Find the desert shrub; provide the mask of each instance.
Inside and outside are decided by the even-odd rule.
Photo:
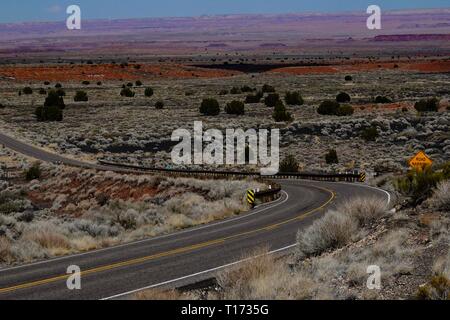
[[[0,105],[0,109],[4,109],[5,107],[1,102]]]
[[[46,95],[47,93],[47,92],[44,88],[40,88],[39,90],[39,94],[42,95]]]
[[[275,93],[272,93],[268,95],[264,100],[265,105],[269,107],[275,107],[278,101],[281,101],[279,95]]]
[[[379,104],[383,104],[392,103],[392,100],[390,98],[383,96],[377,96],[375,99],[375,103]]]
[[[297,235],[297,247],[296,254],[299,259],[319,255],[331,249],[339,248],[347,244],[351,240],[352,236],[357,230],[358,227],[356,221],[346,214],[341,213],[337,211],[328,211],[325,216],[320,219],[315,221],[310,227],[303,231],[299,231]]]
[[[329,152],[325,155],[325,159],[327,164],[335,164],[339,163],[338,156],[336,150],[329,150]]]
[[[263,96],[263,93],[260,91],[257,92],[257,93],[253,95],[254,94],[247,95],[245,102],[245,103],[252,104],[256,103],[260,103],[261,100]]]
[[[46,107],[37,107],[35,111],[35,114],[38,121],[62,121],[63,119],[63,113],[62,109],[56,106],[50,106]]]
[[[229,93],[229,91],[225,89],[224,89],[220,91],[219,94],[220,95],[228,95]]]
[[[318,114],[325,115],[336,115],[337,111],[340,106],[340,105],[338,102],[329,100],[326,100],[321,103],[317,110]]]
[[[27,87],[23,88],[22,92],[26,95],[30,95],[34,92],[33,91],[31,87]]]
[[[48,225],[42,223],[32,227],[30,230],[26,230],[23,235],[23,238],[32,242],[36,243],[43,248],[48,249],[70,249],[70,243],[68,239],[63,235],[57,232],[55,229]]]
[[[419,287],[417,294],[417,298],[421,300],[441,300],[448,301],[450,297],[450,280],[444,275],[440,274],[438,275],[434,275],[429,282],[425,285]]]
[[[185,92],[185,96],[191,96],[195,95],[195,91],[189,90]]]
[[[102,84],[101,80],[100,82],[99,80],[97,83],[97,86],[101,86]]]
[[[164,102],[162,101],[157,101],[155,104],[155,108],[158,109],[163,109],[164,107]]]
[[[350,105],[340,105],[336,112],[336,115],[339,116],[349,116],[354,114],[354,108]]]
[[[41,177],[41,171],[39,163],[36,163],[26,170],[25,171],[25,179],[28,181],[30,181],[38,179]]]
[[[44,103],[44,107],[56,106],[60,108],[60,109],[64,109],[65,107],[65,105],[63,97],[60,92],[57,91],[59,90],[50,90],[48,93]]]
[[[264,84],[261,90],[264,93],[275,93],[276,91],[276,90],[273,86],[266,84]]]
[[[240,94],[242,93],[241,89],[237,87],[233,87],[230,91],[230,94],[237,95],[235,94]]]
[[[44,103],[44,106],[40,106],[35,109],[35,115],[38,121],[63,121],[63,111],[62,111],[65,107],[64,101],[62,97],[58,95],[56,91],[50,89]]]
[[[280,101],[282,100],[278,101],[276,105],[272,116],[273,116],[273,119],[277,122],[288,122],[293,120],[292,115],[288,112],[287,111],[282,101]]]
[[[142,81],[138,80],[135,82],[135,84],[138,88],[139,87],[143,85]]]
[[[133,91],[128,87],[123,89],[122,89],[120,93],[121,96],[128,97],[130,98],[135,96],[135,92]]]
[[[134,87],[133,86],[133,83],[129,82],[129,84],[128,82],[126,86],[130,88]]]
[[[245,106],[243,102],[239,101],[232,101],[226,105],[225,110],[227,114],[239,115],[243,115],[245,112]]]
[[[339,206],[337,210],[342,213],[346,214],[355,219],[360,227],[368,224],[375,220],[380,218],[385,215],[388,210],[388,205],[386,200],[376,197],[366,197],[364,198],[355,198],[341,204]]]
[[[353,81],[353,77],[351,75],[347,75],[346,77],[345,75],[345,81]]]
[[[59,97],[63,97],[67,95],[66,94],[65,90],[64,90],[60,88],[55,91],[56,93]]]
[[[351,97],[346,93],[344,92],[339,93],[336,97],[336,101],[340,103],[347,103],[351,101]]]
[[[246,93],[252,92],[256,90],[255,89],[248,86],[249,85],[245,85],[240,88],[241,92]]]
[[[415,104],[414,108],[419,112],[437,112],[439,107],[439,100],[436,98],[433,98],[429,99],[424,99],[417,102]]]
[[[3,263],[8,263],[14,259],[11,249],[11,245],[10,240],[3,236],[0,236],[0,264]]]
[[[377,128],[374,126],[367,128],[362,131],[361,136],[365,141],[376,141],[379,135]]]
[[[146,88],[144,93],[146,97],[152,97],[154,94],[154,90],[152,88],[148,87]]]
[[[287,105],[303,105],[304,103],[304,101],[302,97],[299,92],[286,92],[285,97],[285,101]]]
[[[282,173],[294,173],[298,172],[299,164],[297,160],[294,155],[287,155],[281,162],[279,171]]]
[[[62,88],[62,84],[58,83],[56,84],[55,85],[56,90],[57,89]]]
[[[85,85],[90,85],[90,81],[84,80],[86,81],[82,81],[82,84]]]
[[[51,84],[50,83],[49,81],[45,81],[44,84],[45,85],[47,86]]]
[[[203,99],[199,110],[201,114],[211,116],[215,116],[219,114],[220,112],[220,106],[217,100],[212,98],[206,98],[208,99]]]
[[[450,180],[446,180],[439,183],[433,193],[432,197],[430,198],[430,202],[433,207],[439,210],[450,212]]]
[[[414,204],[419,204],[421,203],[430,196],[433,190],[442,179],[443,177],[442,173],[436,172],[431,168],[429,167],[422,171],[412,170],[410,171],[403,177],[398,178],[395,182],[396,189],[402,194],[406,196],[409,196]]]
[[[84,91],[77,91],[74,97],[74,101],[77,102],[87,102],[88,100],[88,96],[86,92]]]

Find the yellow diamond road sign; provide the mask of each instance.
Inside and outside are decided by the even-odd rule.
[[[423,151],[419,151],[414,157],[410,159],[409,163],[410,167],[420,171],[425,169],[427,167],[432,165],[433,162]]]

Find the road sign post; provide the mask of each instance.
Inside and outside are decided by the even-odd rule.
[[[423,151],[419,151],[414,157],[409,160],[409,166],[417,171],[422,171],[429,167],[433,164],[433,162]]]
[[[247,201],[253,208],[255,205],[255,191],[250,189],[248,190],[247,191]]]

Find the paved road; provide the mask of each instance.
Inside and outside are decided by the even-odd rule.
[[[264,205],[242,216],[160,237],[78,255],[65,257],[14,268],[0,270],[0,299],[100,299],[113,297],[117,298],[138,289],[163,284],[174,286],[191,282],[208,274],[207,270],[212,270],[242,259],[243,255],[261,246],[267,246],[272,250],[279,250],[290,246],[294,243],[297,231],[302,229],[324,213],[326,209],[340,201],[357,196],[376,196],[387,200],[387,194],[380,190],[353,184],[316,182],[296,180],[282,180],[283,193],[281,198],[275,202]],[[15,150],[44,161],[60,161],[67,164],[99,169],[106,169],[96,165],[88,165],[37,149],[0,134],[0,142]],[[72,265],[78,265],[82,271],[82,289],[73,291],[66,289],[67,268]]]

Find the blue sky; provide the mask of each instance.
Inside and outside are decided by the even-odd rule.
[[[0,22],[47,21],[66,20],[65,8],[69,5],[76,4],[82,8],[82,15],[84,19],[111,18],[111,19],[122,18],[192,16],[222,14],[251,13],[288,13],[315,12],[364,11],[369,5],[374,4],[381,6],[383,10],[396,9],[427,8],[441,8],[450,7],[450,0],[335,0],[164,0],[160,1],[150,0],[26,0],[17,0],[13,1],[0,1]]]

